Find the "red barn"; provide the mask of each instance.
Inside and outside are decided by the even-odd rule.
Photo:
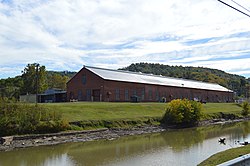
[[[124,102],[133,100],[134,101],[150,102],[165,101],[170,101],[177,98],[181,99],[185,98],[189,99],[202,101],[207,102],[233,102],[233,91],[226,88],[217,84],[203,82],[184,79],[167,77],[163,76],[148,74],[132,72],[120,70],[116,70],[106,69],[94,67],[84,66],[72,79],[68,81],[67,86],[67,97],[68,101],[72,100],[83,101],[117,101]]]

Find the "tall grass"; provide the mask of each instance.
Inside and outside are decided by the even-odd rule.
[[[14,100],[10,100],[5,98],[0,98],[0,136],[2,136],[20,134],[41,133],[56,132],[60,131],[65,130],[69,127],[69,123],[65,120],[63,120],[61,114],[55,111],[53,111],[46,107],[39,105],[38,106],[24,103],[21,103]]]

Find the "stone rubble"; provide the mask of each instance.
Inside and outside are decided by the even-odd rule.
[[[125,129],[118,128],[114,129],[110,129],[106,128],[93,130],[75,131],[57,133],[47,134],[24,135],[20,136],[12,136],[0,137],[0,151],[7,151],[12,150],[16,148],[21,148],[37,146],[48,145],[53,145],[71,142],[82,142],[98,140],[103,139],[109,140],[111,141],[120,137],[127,136],[138,135],[152,133],[162,132],[167,130],[176,129],[176,126],[167,126],[167,129],[160,126],[143,126],[139,127]],[[230,123],[250,120],[249,118],[240,119],[228,120],[221,119],[217,119],[204,121],[200,122],[198,126],[214,125],[219,124]]]
[[[18,136],[0,137],[0,151],[7,151],[12,150],[16,148],[21,148],[37,146],[48,145],[53,145],[70,142],[83,142],[104,139],[112,141],[113,140],[123,136],[135,135],[139,135],[149,133],[153,133],[165,131],[165,129],[159,126],[145,126],[143,127],[139,127],[128,129],[107,129],[107,128],[96,130],[81,131],[69,132],[58,133],[48,134],[26,135],[22,136]]]

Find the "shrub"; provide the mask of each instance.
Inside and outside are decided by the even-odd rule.
[[[163,117],[163,123],[167,124],[186,125],[192,125],[197,124],[200,119],[202,115],[202,113],[201,113],[203,108],[201,103],[200,102],[192,101],[186,99],[180,100],[182,99],[175,99],[177,100],[172,100],[168,105],[166,109],[165,115]]]
[[[250,107],[248,102],[246,101],[242,103],[242,107],[243,109],[241,113],[243,116],[248,116],[249,112],[249,107]]]
[[[0,136],[3,136],[17,134],[27,134],[36,133],[55,132],[63,130],[66,130],[69,126],[68,122],[62,119],[62,115],[57,112],[50,110],[49,109],[45,107],[40,105],[36,106],[32,104],[20,103],[16,101],[12,100],[9,100],[5,98],[0,98]]]

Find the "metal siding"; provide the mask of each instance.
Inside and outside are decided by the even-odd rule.
[[[147,74],[138,73],[125,71],[117,70],[105,69],[93,67],[86,67],[88,66],[84,67],[102,78],[106,80],[120,81],[127,82],[141,83],[146,84],[160,85],[177,87],[188,88],[211,90],[221,91],[228,92],[232,92],[232,91],[224,87],[217,84],[203,82],[190,80],[174,78]]]

